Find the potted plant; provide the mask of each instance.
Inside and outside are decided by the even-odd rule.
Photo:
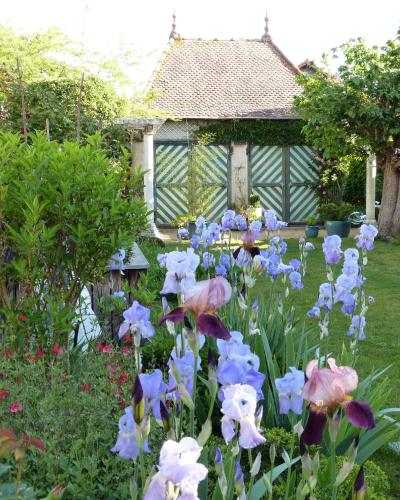
[[[351,222],[349,219],[350,214],[355,210],[355,207],[349,203],[343,202],[338,204],[332,203],[321,205],[318,210],[321,220],[324,220],[326,230],[328,235],[337,235],[341,237],[346,237],[349,235],[351,227]]]
[[[317,237],[319,232],[319,228],[318,221],[317,217],[313,216],[310,216],[305,219],[306,224],[305,229],[305,233],[306,237],[310,238],[311,237]]]
[[[255,218],[257,218],[257,219],[262,217],[262,209],[259,195],[252,193],[249,197],[249,204],[254,210],[255,214]]]

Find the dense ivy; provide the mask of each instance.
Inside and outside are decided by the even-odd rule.
[[[302,134],[302,129],[305,123],[301,120],[294,119],[282,120],[263,120],[225,120],[202,127],[196,133],[197,140],[206,137],[217,143],[244,142],[254,145],[271,145],[282,146],[306,144],[307,142]]]

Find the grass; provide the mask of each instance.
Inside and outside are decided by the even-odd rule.
[[[400,374],[400,244],[377,241],[374,250],[370,253],[365,273],[367,278],[366,285],[367,293],[375,298],[375,302],[371,305],[367,314],[367,326],[366,331],[367,339],[360,344],[360,348],[357,369],[361,379],[375,369],[384,368],[391,364],[388,374],[391,390],[388,394],[387,407],[400,407],[400,392],[399,388]],[[317,297],[319,285],[327,280],[324,259],[322,251],[322,238],[316,238],[314,242],[316,247],[316,251],[309,253],[307,274],[304,280],[304,289],[295,292],[293,302],[296,308],[297,316],[303,317],[308,310],[313,306]],[[389,475],[392,485],[392,498],[400,498],[400,477],[399,456],[389,449],[385,449],[378,452],[374,458],[384,469]],[[335,355],[341,351],[343,343],[348,346],[349,339],[347,335],[349,320],[337,313],[334,320],[330,326],[330,335],[329,339],[331,352]],[[298,255],[298,240],[289,239],[285,263]],[[164,251],[170,251],[188,243],[167,243]],[[343,240],[343,250],[354,245],[354,240],[350,238]],[[264,292],[263,282],[259,282],[253,293],[260,295]],[[311,325],[315,320],[307,319],[307,323]],[[154,249],[149,256],[153,261],[154,255]]]

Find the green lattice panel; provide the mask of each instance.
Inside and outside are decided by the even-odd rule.
[[[169,224],[177,217],[187,212],[187,201],[185,184],[187,176],[188,149],[186,145],[176,144],[158,144],[155,149],[155,220],[156,224]]]
[[[314,183],[318,180],[318,172],[314,157],[313,151],[308,146],[295,146],[290,148],[289,153],[290,177],[289,197],[290,211],[290,222],[303,222],[309,215],[315,215],[317,207],[317,198],[312,187]]]
[[[155,149],[155,220],[157,224],[169,224],[177,217],[188,212],[186,190],[186,185],[188,169],[189,151],[187,145],[166,143],[157,145]],[[214,221],[220,218],[228,206],[228,183],[229,149],[223,145],[208,145],[196,148],[196,161],[199,161],[207,174],[207,181],[210,186],[208,193],[209,198],[205,215],[209,221]]]
[[[282,217],[284,204],[283,165],[283,148],[275,146],[253,146],[250,153],[251,171],[251,178],[252,192],[258,195],[263,209],[274,209],[279,217]]]

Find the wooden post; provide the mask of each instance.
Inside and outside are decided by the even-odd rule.
[[[46,136],[48,141],[49,143],[50,141],[50,135],[49,120],[50,119],[46,118],[45,123]]]
[[[22,77],[22,73],[20,65],[19,58],[17,58],[16,61],[17,65],[17,69],[19,88],[20,91],[21,105],[22,129],[25,142],[27,142],[28,121],[27,119],[26,104]]]
[[[79,95],[77,105],[77,125],[76,129],[77,135],[77,142],[80,142],[81,128],[81,120],[82,100],[83,93],[84,79],[84,72],[82,72],[81,78]]]

